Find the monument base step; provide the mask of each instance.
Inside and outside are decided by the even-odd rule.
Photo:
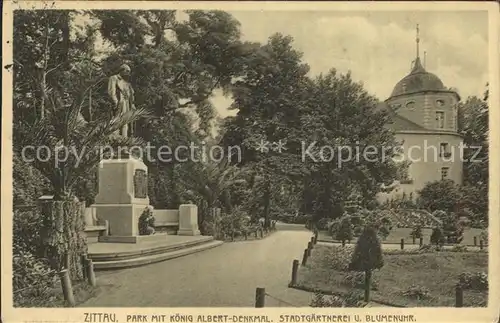
[[[136,244],[112,243],[98,243],[89,245],[89,258],[93,260],[95,270],[101,270],[120,269],[140,266],[175,258],[187,255],[220,246],[223,242],[215,240],[209,236],[186,237],[174,236],[165,236],[163,241],[156,241],[140,242]]]
[[[107,243],[131,243],[152,242],[157,241],[159,242],[165,240],[165,237],[169,235],[166,233],[156,233],[151,235],[131,236],[100,236],[99,235],[98,242]]]

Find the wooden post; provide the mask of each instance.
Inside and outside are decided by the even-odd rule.
[[[87,260],[88,262],[87,256],[86,254],[82,254],[80,257],[81,261],[82,268],[83,268],[82,272],[84,280],[85,279],[87,279],[87,269],[86,271],[87,265]]]
[[[423,237],[420,237],[419,240],[419,246],[422,247],[423,245]]]
[[[255,230],[255,238],[258,238],[258,230]]]
[[[86,274],[89,285],[90,285],[94,287],[96,286],[96,281],[93,263],[91,259],[88,259],[86,268],[87,274]]]
[[[260,230],[260,235],[262,239],[264,237],[264,233],[262,227]]]
[[[308,253],[308,257],[311,256],[312,248],[312,243],[310,242],[308,242],[308,248],[307,246]]]
[[[66,306],[69,307],[74,307],[75,305],[75,300],[74,298],[72,286],[69,274],[68,269],[63,269],[63,270],[59,272],[59,275],[61,282],[64,298],[66,302]]]
[[[402,251],[404,248],[404,238],[402,238],[400,243],[401,249]]]
[[[261,308],[265,307],[265,288],[256,288],[255,309],[256,308]]]
[[[248,238],[248,232],[246,231],[245,230],[244,235],[245,240],[249,239]]]
[[[302,262],[302,266],[305,266],[307,261],[308,255],[308,249],[305,249],[304,252]]]
[[[415,244],[416,242],[416,237],[414,236],[412,236],[412,243]]]
[[[315,248],[314,247],[314,243],[315,245],[314,241],[314,237],[311,237],[311,241],[310,239],[311,245],[311,249]]]
[[[479,242],[480,244],[479,243],[480,249],[481,250],[483,250],[484,246],[484,245],[482,238]]]
[[[292,269],[292,276],[290,284],[291,287],[295,286],[297,281],[297,277],[299,264],[299,260],[293,260]]]
[[[231,241],[234,241],[234,238],[235,234],[233,230],[231,233]]]
[[[477,246],[477,237],[475,236],[474,235],[473,240],[474,246]]]
[[[459,284],[457,284],[455,289],[456,293],[456,300],[455,307],[463,307],[463,290]]]
[[[315,230],[314,237],[314,244],[317,244],[318,236],[318,230]]]
[[[371,283],[372,279],[372,274],[371,270],[365,272],[365,276],[364,293],[364,301],[368,303],[370,300]]]
[[[344,241],[346,240],[342,240],[341,244],[342,242],[342,247],[345,247],[346,242]]]

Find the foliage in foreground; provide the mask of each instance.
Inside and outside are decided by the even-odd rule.
[[[310,306],[313,307],[365,307],[365,303],[361,301],[360,295],[355,292],[352,292],[344,296],[325,295],[321,293],[317,292],[313,296]]]

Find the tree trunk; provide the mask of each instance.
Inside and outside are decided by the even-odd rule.
[[[372,272],[371,270],[367,270],[366,272],[365,270],[365,289],[364,298],[365,302],[369,302],[370,300],[370,295],[372,276]]]
[[[271,187],[270,179],[266,176],[265,182],[264,203],[264,220],[265,218],[264,226],[265,228],[269,228],[270,224],[270,214],[271,194]]]
[[[87,246],[84,235],[84,204],[71,198],[67,198],[64,200],[57,200],[48,202],[42,210],[43,220],[42,236],[46,257],[49,259],[52,269],[59,271],[66,268],[69,272],[72,280],[83,280],[83,270],[80,260],[80,255],[87,252]]]

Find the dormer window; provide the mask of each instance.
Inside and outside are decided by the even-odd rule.
[[[436,111],[436,127],[439,129],[443,129],[444,127],[444,117],[445,119],[444,112],[442,111]]]
[[[413,101],[408,102],[406,104],[406,108],[410,110],[414,110],[415,108],[415,102]]]
[[[445,103],[444,100],[437,100],[436,103],[437,106],[440,107],[444,106]]]

